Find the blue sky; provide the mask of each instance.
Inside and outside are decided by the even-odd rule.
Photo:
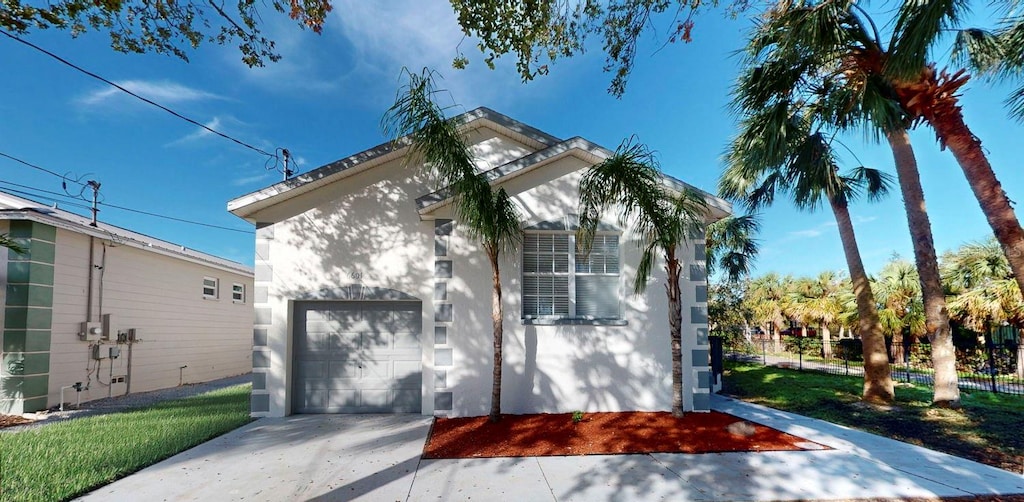
[[[585,56],[557,62],[549,75],[523,85],[507,63],[492,71],[485,68],[471,40],[464,40],[447,2],[340,0],[321,36],[299,29],[282,16],[267,14],[267,29],[285,58],[262,69],[247,69],[235,48],[205,45],[190,54],[190,62],[156,54],[126,55],[110,51],[106,34],[91,33],[72,40],[66,32],[44,31],[28,35],[27,40],[209,126],[270,152],[279,146],[291,150],[301,173],[383,142],[379,119],[394,99],[401,67],[435,67],[445,75],[444,83],[464,110],[484,105],[560,137],[582,136],[612,149],[633,133],[658,152],[666,172],[712,192],[722,167],[720,156],[735,127],[726,107],[739,62],[731,53],[741,47],[747,23],[714,12],[698,17],[692,43],[667,45],[652,36],[645,37],[625,96],[619,100],[606,93],[610,75],[602,73],[603,56],[595,45]],[[100,180],[106,203],[243,230],[235,232],[168,221],[109,208],[99,218],[117,225],[251,265],[254,259],[251,226],[226,211],[226,201],[280,180],[280,173],[266,169],[266,158],[140,102],[5,37],[0,37],[0,64],[6,70],[0,80],[0,151],[75,178]],[[781,201],[764,213],[757,273],[815,274],[823,269],[845,269],[845,261],[830,212],[800,213]],[[989,229],[952,154],[941,149],[925,126],[912,134],[939,251],[990,236]],[[967,122],[982,141],[1010,199],[1024,198],[1024,175],[1020,169],[1022,125],[1007,118],[1002,101],[1011,88],[978,81],[970,82],[961,97]],[[913,256],[898,192],[879,204],[857,204],[852,210],[867,270],[876,272],[893,253]],[[0,158],[0,189],[26,190],[12,183],[63,194],[60,179]],[[846,166],[868,165],[893,173],[891,153],[855,135],[844,139]],[[459,48],[472,59],[467,71],[449,68]],[[42,194],[33,198],[81,212],[66,198]]]

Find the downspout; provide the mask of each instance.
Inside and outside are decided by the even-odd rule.
[[[89,240],[88,276],[87,297],[87,305],[86,322],[92,322],[93,318],[92,316],[93,308],[93,281],[94,259],[94,237],[90,235]]]
[[[103,286],[105,271],[106,252],[107,248],[106,243],[101,243],[103,248],[101,257],[100,272],[99,276],[98,307],[100,318],[102,320],[103,310]],[[106,336],[110,336],[109,332]]]

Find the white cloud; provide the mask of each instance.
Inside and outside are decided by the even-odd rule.
[[[203,124],[205,127],[233,137],[238,137],[236,131],[249,127],[249,124],[230,115],[217,116]],[[222,139],[207,129],[203,128],[196,128],[193,132],[163,145],[168,147],[175,146],[180,146],[192,143],[208,138]],[[253,141],[244,140],[251,143],[255,143],[266,149],[266,141],[261,140]]]
[[[497,102],[508,98],[501,84],[519,83],[519,78],[511,64],[500,64],[496,70],[490,70],[482,62],[474,40],[464,38],[449,2],[413,0],[396,0],[385,2],[368,2],[364,0],[337,0],[321,35],[297,28],[292,21],[275,21],[264,26],[268,36],[274,40],[283,59],[262,68],[249,68],[238,62],[237,51],[225,53],[250,81],[273,91],[288,93],[303,92],[346,94],[377,107],[391,102],[399,84],[400,70],[404,67],[418,73],[422,67],[429,67],[442,73],[446,78],[437,84],[451,92],[454,99],[468,109],[479,105],[500,106]],[[450,65],[460,50],[470,57],[472,63],[466,70],[455,70]]]
[[[168,81],[123,80],[114,82],[124,88],[136,94],[164,105],[213,99],[223,99],[221,96]],[[133,99],[121,90],[111,87],[105,87],[89,93],[79,98],[77,102],[83,105],[92,106],[100,105],[121,97]]]
[[[836,222],[825,222],[810,228],[791,231],[787,233],[788,240],[803,238],[815,238],[820,236],[830,229],[837,227]]]
[[[264,173],[257,175],[243,177],[232,180],[231,183],[234,186],[243,186],[253,184],[270,179],[273,173],[274,172],[264,172]]]

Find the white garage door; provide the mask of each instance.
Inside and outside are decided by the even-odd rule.
[[[293,413],[381,413],[402,412],[417,413],[421,411],[421,306],[419,302],[380,301],[376,302],[336,301],[332,302],[301,302],[296,305],[293,376]]]

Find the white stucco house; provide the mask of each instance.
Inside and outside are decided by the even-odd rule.
[[[492,369],[491,270],[479,244],[467,238],[453,219],[449,199],[419,167],[406,161],[407,148],[386,143],[228,202],[229,211],[256,225],[253,416],[280,416],[296,413],[406,412],[455,416],[478,416],[488,413]],[[645,295],[633,296],[631,287],[640,252],[631,228],[620,228],[613,216],[603,223],[589,259],[574,253],[579,181],[585,170],[613,153],[578,136],[564,141],[483,107],[459,116],[481,170],[512,195],[523,213],[521,249],[504,255],[501,262],[504,314],[503,413],[671,409],[671,372],[664,270],[659,266]],[[684,251],[683,403],[686,410],[709,410],[711,382],[707,322],[704,235],[695,235]],[[728,215],[730,204],[708,194],[707,223]],[[665,177],[667,186],[682,189],[683,182]]]
[[[81,391],[65,388],[64,402],[74,403],[238,375],[251,371],[252,269],[241,264],[98,221],[94,227],[89,218],[0,191],[0,234],[9,234],[26,252],[21,254],[0,247],[0,325],[2,329],[0,351],[0,413],[27,413],[60,405],[61,388],[81,383]]]

